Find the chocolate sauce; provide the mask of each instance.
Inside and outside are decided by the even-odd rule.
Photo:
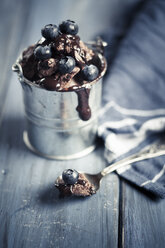
[[[58,72],[53,75],[49,77],[45,77],[42,81],[42,86],[48,90],[65,91],[63,92],[72,90],[75,85],[74,81],[72,81],[72,78],[81,70],[76,66],[72,71],[71,73],[67,73],[62,75]]]
[[[53,77],[46,77],[42,82],[43,87],[48,90],[53,91],[55,90],[58,91],[60,87],[60,84],[58,80],[60,80],[60,76],[58,79],[56,75],[56,78],[52,76]]]
[[[78,98],[78,105],[76,109],[78,111],[79,115],[80,118],[85,121],[89,120],[91,116],[91,110],[89,104],[89,99],[90,89],[82,88],[81,90],[77,91],[76,91]]]

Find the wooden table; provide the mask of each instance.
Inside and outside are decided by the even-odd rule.
[[[135,247],[140,248],[145,247],[165,248],[165,200],[156,201],[134,187],[123,181],[114,173],[106,177],[102,182],[101,189],[97,194],[85,199],[59,199],[57,190],[53,186],[56,177],[66,168],[74,168],[92,173],[98,172],[107,165],[103,157],[104,149],[102,145],[89,155],[83,158],[71,161],[56,161],[43,159],[32,153],[23,145],[22,135],[25,126],[21,87],[16,76],[11,70],[12,64],[22,49],[40,38],[40,28],[48,23],[57,23],[69,18],[79,23],[80,29],[80,35],[85,42],[96,35],[105,31],[109,27],[115,27],[118,18],[124,15],[121,7],[131,8],[131,1],[112,1],[106,0],[101,1],[89,0],[65,0],[57,1],[31,0],[27,1],[15,0],[2,0],[0,8],[0,35],[1,43],[0,66],[0,118],[1,122],[0,129],[0,247],[47,248],[47,247],[64,248],[84,247],[97,248]],[[120,10],[118,7],[120,2]]]

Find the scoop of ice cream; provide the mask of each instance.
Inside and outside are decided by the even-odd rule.
[[[34,52],[34,46],[30,46],[23,52],[22,57],[21,64],[24,76],[28,79],[33,81],[34,80],[37,78],[37,72],[38,74],[37,66],[38,62],[35,57]]]
[[[53,45],[52,43],[54,49],[59,53],[67,54],[71,54],[74,50],[76,50],[80,49],[80,37],[76,35],[62,34],[58,36],[55,41]]]
[[[73,80],[74,76],[80,71],[80,68],[76,67],[71,71],[73,72],[65,74],[62,75],[58,72],[50,77],[45,77],[42,82],[42,83],[47,90],[55,90],[59,91],[63,89],[67,90],[68,89],[77,85],[76,81]]]
[[[84,42],[83,42],[80,40],[81,53],[79,54],[86,60],[84,61],[88,61],[92,60],[93,56],[94,56],[94,52],[85,45]]]
[[[49,58],[51,59],[47,59],[43,61],[39,61],[38,64],[38,68],[37,66],[38,72],[38,76],[41,78],[50,76],[56,72],[57,68],[57,60],[53,58]]]

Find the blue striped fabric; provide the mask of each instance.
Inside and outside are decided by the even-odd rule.
[[[103,38],[110,43],[107,52],[107,59],[110,61],[108,73],[104,82],[103,93],[103,106],[100,115],[100,123],[98,131],[100,137],[104,138],[106,150],[105,153],[106,159],[110,162],[124,157],[139,150],[145,146],[158,139],[165,133],[165,27],[165,1],[158,0],[156,1],[145,1],[140,11],[138,11],[122,40],[121,37],[118,43],[111,31]],[[136,163],[123,169],[116,171],[119,175],[132,183],[162,198],[165,198],[165,156],[160,157]],[[114,40],[118,44],[113,61],[111,61],[110,50],[116,46],[110,42]]]

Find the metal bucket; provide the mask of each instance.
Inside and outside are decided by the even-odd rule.
[[[92,114],[91,118],[87,121],[81,120],[76,109],[78,102],[78,98],[76,92],[72,91],[65,92],[49,91],[40,87],[26,79],[23,75],[21,66],[19,62],[20,58],[13,66],[13,71],[17,72],[20,81],[22,86],[24,99],[25,111],[27,122],[27,128],[24,132],[23,137],[25,143],[30,150],[46,158],[65,160],[78,158],[86,155],[94,150],[96,143],[97,126],[98,118],[98,113],[101,104],[102,82],[102,77],[97,82],[90,84],[91,86],[89,97],[89,104]]]

